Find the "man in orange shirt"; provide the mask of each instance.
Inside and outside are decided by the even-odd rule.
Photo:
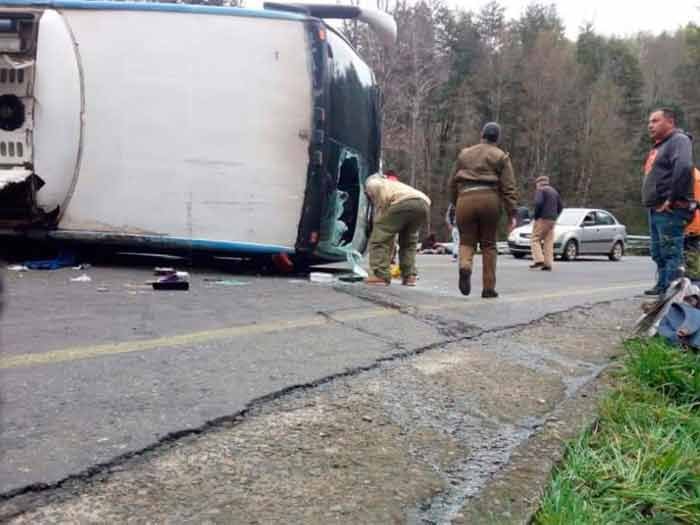
[[[694,207],[692,171],[693,167],[691,138],[676,127],[676,116],[672,109],[660,107],[649,115],[648,131],[654,144],[647,157],[644,168],[644,180],[642,190],[642,202],[649,211],[651,246],[651,256],[657,266],[657,281],[654,287],[644,292],[647,295],[663,295],[671,282],[680,275],[683,259],[684,228],[692,216]]]

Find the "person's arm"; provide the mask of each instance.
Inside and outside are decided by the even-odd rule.
[[[503,166],[500,178],[500,191],[502,200],[507,214],[510,219],[514,219],[518,196],[514,173],[509,155],[505,154]]]
[[[690,140],[684,135],[673,138],[669,145],[671,163],[673,167],[670,192],[666,200],[672,202],[679,200],[687,200],[691,190],[693,182],[692,175],[693,166],[692,157],[692,146]]]
[[[557,217],[560,215],[563,210],[563,203],[560,195],[557,192]]]
[[[545,192],[541,189],[537,189],[534,200],[534,219],[536,220],[542,217],[543,210],[545,202]]]

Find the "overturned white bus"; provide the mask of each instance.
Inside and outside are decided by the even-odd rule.
[[[328,260],[344,259],[348,250],[364,251],[368,208],[362,189],[364,178],[380,170],[380,140],[378,91],[372,72],[342,36],[324,22],[323,18],[358,18],[370,24],[388,43],[395,38],[396,24],[387,14],[346,6],[266,4],[264,10],[129,2],[0,0],[0,236],[110,245],[130,250],[168,252],[196,250],[219,254],[289,254]]]

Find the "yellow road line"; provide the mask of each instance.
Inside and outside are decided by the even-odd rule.
[[[251,324],[150,339],[62,349],[52,351],[28,354],[22,354],[0,358],[0,370],[80,360],[100,357],[161,349],[173,349],[238,337],[282,332],[288,330],[321,326],[333,321],[346,322],[367,320],[390,316],[399,315],[400,311],[390,308],[378,307],[369,309],[351,310],[334,313],[326,317],[319,315],[293,320],[281,320],[257,324]],[[564,290],[550,293],[507,296],[487,304],[500,305],[509,303],[532,302],[624,290],[637,289],[649,283],[630,283],[630,284],[590,289]],[[487,301],[464,300],[460,302],[456,301],[444,302],[438,305],[416,306],[417,311],[431,311],[447,309],[469,309],[483,306]]]
[[[649,282],[639,282],[622,285],[612,286],[598,288],[578,289],[573,290],[566,289],[555,292],[538,294],[523,294],[504,297],[502,301],[498,302],[515,303],[537,300],[557,299],[584,295],[606,293],[616,291],[636,289],[642,288],[648,286]]]

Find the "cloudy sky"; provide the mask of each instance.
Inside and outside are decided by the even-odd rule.
[[[597,31],[609,35],[615,34],[621,36],[643,31],[658,33],[664,30],[673,30],[690,22],[700,23],[700,0],[666,0],[662,1],[646,0],[544,0],[540,3],[555,4],[566,26],[567,34],[570,38],[575,38],[578,33],[578,28],[587,21],[592,21]],[[500,4],[506,6],[508,18],[517,18],[529,3],[533,3],[529,0],[502,0]],[[452,4],[468,10],[477,10],[489,0],[448,0]]]
[[[599,33],[623,36],[643,31],[658,33],[664,30],[672,31],[692,21],[700,25],[700,0],[539,0],[545,4],[554,3],[565,23],[568,36],[573,39],[577,36],[579,27],[588,21],[592,21]],[[508,18],[517,18],[532,0],[500,0],[501,5],[506,6]],[[445,0],[448,4],[468,10],[477,10],[488,2],[488,0]],[[297,0],[303,3],[350,3],[343,0]],[[246,7],[257,8],[262,7],[263,0],[244,0]],[[376,0],[361,0],[361,5],[371,6],[376,4]],[[294,0],[274,0],[281,2],[293,3]]]

